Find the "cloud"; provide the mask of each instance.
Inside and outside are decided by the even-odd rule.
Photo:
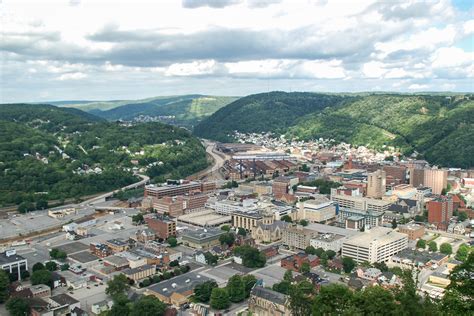
[[[239,0],[182,0],[182,6],[185,8],[191,9],[203,7],[218,8],[223,8],[241,3],[241,1]]]
[[[412,84],[407,88],[411,90],[416,90],[427,89],[429,86],[426,84]]]
[[[74,72],[76,73],[67,73],[63,74],[58,77],[57,76],[57,80],[63,81],[70,80],[78,80],[82,79],[87,78],[87,75],[83,73],[79,72]]]

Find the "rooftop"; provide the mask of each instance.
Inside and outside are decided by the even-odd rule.
[[[409,238],[406,234],[399,233],[394,231],[390,228],[380,227],[375,227],[365,231],[355,236],[349,237],[344,243],[354,244],[366,247],[368,247],[370,243],[375,242],[379,242],[383,243],[386,242],[390,242],[402,238]]]
[[[210,278],[191,272],[170,279],[153,285],[148,288],[149,291],[155,292],[168,297],[175,293],[181,293],[193,290],[197,285],[211,280]]]
[[[268,301],[274,302],[280,305],[284,305],[287,299],[287,296],[283,294],[263,287],[257,286],[255,286],[251,291],[251,295],[259,297],[264,299]]]
[[[220,229],[208,228],[204,228],[206,229],[191,230],[185,231],[182,237],[184,238],[191,239],[199,241],[204,241],[202,240],[210,239],[219,238],[219,236],[224,234],[226,232]]]
[[[154,268],[153,266],[147,264],[142,266],[130,269],[126,269],[121,272],[127,275],[131,275],[142,271],[148,270]]]
[[[7,251],[3,253],[0,253],[0,265],[12,263],[23,260],[27,260],[25,258],[21,256],[16,254],[16,251],[12,251],[11,254]],[[8,254],[10,254],[11,255],[7,255]]]

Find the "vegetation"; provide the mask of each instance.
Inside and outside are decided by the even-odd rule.
[[[232,138],[231,134],[236,130],[243,132],[271,132],[305,140],[321,137],[374,148],[381,148],[385,146],[393,146],[408,154],[416,151],[433,164],[467,168],[474,166],[474,158],[470,153],[474,151],[474,143],[470,140],[474,139],[474,101],[465,99],[461,96],[452,96],[448,98],[442,95],[408,95],[386,94],[362,95],[342,95],[332,94],[271,92],[247,96],[237,100],[219,110],[195,127],[194,132],[200,136],[221,141],[228,141]]]
[[[231,305],[229,295],[227,289],[223,288],[213,288],[211,293],[210,304],[211,308],[219,310],[228,308]]]
[[[54,259],[63,260],[67,258],[67,253],[63,251],[56,248],[53,248],[50,252],[50,257]]]
[[[217,283],[214,281],[207,281],[205,282],[197,285],[194,289],[194,297],[198,302],[207,303],[209,302],[211,295],[213,289],[218,287]]]
[[[8,289],[10,282],[7,272],[2,269],[0,271],[0,304],[5,302],[8,299],[9,295],[9,289]]]
[[[28,301],[24,298],[16,297],[18,298],[12,298],[6,302],[6,308],[11,316],[22,316],[29,315],[30,313],[30,307]]]
[[[285,215],[281,217],[281,220],[289,223],[292,223],[292,219],[289,215]]]
[[[229,279],[226,286],[229,296],[230,301],[234,303],[236,303],[240,302],[244,300],[246,296],[245,290],[245,286],[241,277],[241,276],[236,274]]]
[[[204,253],[205,259],[207,264],[212,265],[216,265],[218,261],[218,257],[217,256],[212,254],[212,253],[208,251]]]
[[[176,247],[178,243],[177,239],[174,237],[170,237],[167,239],[167,243],[171,246],[169,247]]]
[[[343,257],[342,259],[343,269],[345,273],[349,273],[354,269],[356,265],[355,261],[351,258],[347,257]]]
[[[53,285],[53,280],[51,271],[45,269],[43,270],[38,270],[32,273],[31,277],[31,281],[32,285],[44,284],[50,286],[52,289]]]
[[[456,259],[460,261],[464,261],[466,260],[468,256],[471,251],[471,248],[466,244],[461,244],[458,249],[457,253],[456,254]]]
[[[428,243],[428,247],[429,251],[434,252],[436,252],[438,249],[437,245],[435,241],[431,241]]]
[[[323,179],[318,179],[311,181],[303,183],[302,184],[302,185],[319,187],[318,188],[320,193],[323,194],[330,194],[331,190],[331,188],[337,188],[341,186],[341,183]]]
[[[229,232],[227,232],[219,237],[220,244],[223,245],[229,246],[229,247],[233,245],[235,241],[235,236],[233,233]]]
[[[440,245],[440,252],[447,255],[451,255],[452,253],[452,246],[448,243],[444,243]]]
[[[417,249],[418,248],[425,249],[426,247],[426,241],[422,239],[419,239],[416,244]]]
[[[0,193],[0,206],[17,205],[20,213],[48,207],[48,201],[60,203],[66,199],[76,200],[82,197],[119,188],[139,180],[131,172],[132,167],[147,168],[147,174],[156,182],[161,182],[168,178],[181,178],[205,168],[207,164],[205,150],[199,140],[191,136],[186,130],[159,123],[148,123],[129,125],[117,123],[109,123],[97,117],[74,109],[58,108],[48,105],[6,104],[0,106]]]
[[[264,254],[257,249],[253,247],[246,245],[242,246],[239,246],[234,248],[234,254],[241,257],[243,262],[243,266],[250,268],[260,268],[264,266],[266,262],[266,258]]]
[[[37,270],[42,270],[46,269],[43,263],[39,262],[35,263],[32,267],[32,272],[39,271]]]
[[[55,271],[59,268],[58,267],[57,263],[53,261],[48,261],[50,262],[46,262],[45,267],[47,270],[53,272],[51,271]]]
[[[125,295],[129,288],[130,287],[127,279],[125,275],[123,274],[119,274],[115,276],[114,277],[114,278],[107,282],[106,294],[110,296],[115,300],[120,296],[121,296]]]
[[[303,219],[299,221],[299,224],[302,226],[307,226],[309,223],[307,220]]]

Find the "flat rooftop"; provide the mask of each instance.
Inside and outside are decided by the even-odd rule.
[[[316,223],[311,223],[306,227],[317,232],[321,234],[325,234],[327,233],[345,236],[353,236],[359,234],[360,232],[334,226],[327,225]]]
[[[62,251],[67,252],[65,253],[69,256],[71,254],[75,253],[89,249],[89,246],[83,243],[79,242],[71,242],[73,243],[69,243],[61,245],[57,247],[54,247]]]
[[[383,243],[390,242],[398,239],[405,238],[407,239],[409,237],[405,234],[399,233],[394,231],[390,228],[387,228],[378,226],[365,231],[355,236],[349,237],[344,243],[359,245],[359,246],[368,247],[370,243],[375,241]]]
[[[7,257],[6,253],[0,253],[0,265],[12,263],[23,260],[25,260],[25,258],[19,255],[15,254],[8,256]]]
[[[86,263],[91,262],[100,258],[96,256],[87,251],[81,251],[83,252],[78,252],[73,254],[68,257],[78,262],[82,263]]]
[[[194,231],[190,230],[186,231],[183,235],[183,238],[185,238],[194,240],[199,241],[203,241],[209,239],[214,239],[226,233],[226,232],[220,229],[215,229],[207,228],[205,229],[199,229]]]
[[[150,286],[147,290],[158,293],[164,296],[168,297],[172,294],[176,292],[181,293],[193,290],[197,285],[211,280],[211,279],[202,275],[193,272],[189,272],[179,276]]]

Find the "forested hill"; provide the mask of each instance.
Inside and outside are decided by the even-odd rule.
[[[205,151],[199,140],[183,129],[160,123],[121,124],[113,123],[76,109],[58,108],[50,105],[0,104],[0,206],[22,203],[21,210],[31,210],[44,205],[45,201],[73,198],[112,190],[137,181],[132,171],[140,171],[149,175],[156,181],[161,181],[168,177],[184,177],[206,167],[207,163]]]
[[[284,134],[299,139],[330,138],[358,145],[365,145],[376,148],[385,145],[396,146],[406,153],[416,151],[432,163],[447,166],[468,168],[474,166],[474,105],[473,96],[411,95],[384,94],[364,95],[346,95],[332,94],[271,92],[247,96],[224,107],[195,127],[194,132],[197,136],[222,141],[229,141],[234,131],[247,132],[272,132]]]
[[[58,105],[83,110],[109,120],[121,120],[130,121],[142,117],[157,118],[163,122],[186,127],[191,129],[195,125],[205,118],[209,116],[222,107],[236,100],[237,97],[199,95],[184,95],[180,96],[165,96],[132,101],[111,101],[83,102],[71,101],[71,105],[65,101],[58,103]]]

